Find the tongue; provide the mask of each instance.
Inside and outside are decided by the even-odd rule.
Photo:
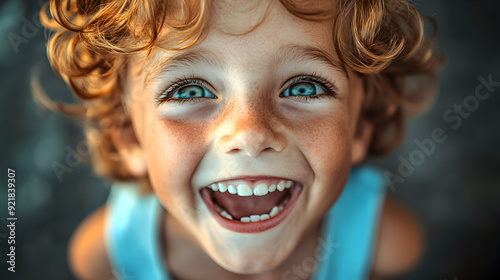
[[[252,215],[256,215],[268,214],[284,197],[288,195],[289,191],[285,190],[284,192],[277,191],[269,193],[264,196],[252,196],[242,197],[235,194],[217,192],[213,192],[213,201],[224,209],[234,218],[238,220],[242,217],[249,217]]]

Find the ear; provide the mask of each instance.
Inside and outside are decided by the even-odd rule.
[[[111,139],[116,148],[123,163],[131,175],[137,178],[141,178],[147,176],[147,167],[146,158],[139,142],[135,134],[133,127],[131,123],[118,127],[112,128],[111,133]]]
[[[358,165],[364,160],[366,156],[371,142],[373,130],[373,124],[362,117],[360,117],[357,125],[353,143],[352,148],[352,156],[351,160],[353,165]]]
[[[354,129],[354,132],[352,144],[351,164],[354,166],[359,164],[366,158],[371,142],[373,134],[373,124],[364,114],[364,104],[367,98],[373,97],[374,92],[373,83],[369,80],[373,79],[373,75],[363,75],[355,72],[351,75],[350,81],[352,102],[351,103],[353,107],[352,112],[355,117],[353,125]]]

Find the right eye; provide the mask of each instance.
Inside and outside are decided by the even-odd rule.
[[[215,98],[215,95],[210,92],[201,86],[197,85],[188,85],[174,92],[170,98],[175,99],[182,99],[199,98],[204,97],[211,98]]]
[[[159,103],[166,102],[177,102],[181,103],[189,101],[195,101],[201,98],[210,98],[214,99],[217,97],[215,95],[205,88],[203,81],[195,79],[189,79],[187,80],[182,80],[175,83],[167,89],[164,93],[160,95],[158,99]]]

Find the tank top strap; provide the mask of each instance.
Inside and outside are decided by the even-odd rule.
[[[108,252],[115,277],[119,279],[152,280],[169,280],[168,274],[162,261],[162,257],[159,244],[159,226],[161,210],[161,206],[155,195],[141,194],[137,185],[133,184],[114,183],[112,187],[108,200],[108,221],[106,231],[106,241]]]
[[[321,248],[318,254],[318,268],[313,278],[315,280],[355,280],[368,279],[373,260],[374,241],[376,240],[380,210],[385,196],[385,186],[384,179],[380,171],[368,166],[361,166],[352,169],[344,190],[336,203],[327,214],[323,231],[323,240],[319,241]]]

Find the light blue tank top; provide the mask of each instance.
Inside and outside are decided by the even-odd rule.
[[[372,265],[373,249],[377,234],[379,212],[385,195],[385,187],[384,180],[380,172],[370,167],[363,166],[352,169],[345,189],[336,203],[326,215],[322,238],[319,242],[320,249],[314,259],[306,258],[302,264],[302,269],[306,270],[312,266],[317,268],[313,275],[313,280],[359,280],[368,278]],[[159,231],[161,206],[155,195],[150,194],[146,195],[140,194],[136,184],[113,184],[108,201],[109,214],[106,229],[106,240],[114,275],[119,279],[150,280],[170,280],[168,269],[164,264],[160,247]],[[302,279],[290,271],[287,279]]]

